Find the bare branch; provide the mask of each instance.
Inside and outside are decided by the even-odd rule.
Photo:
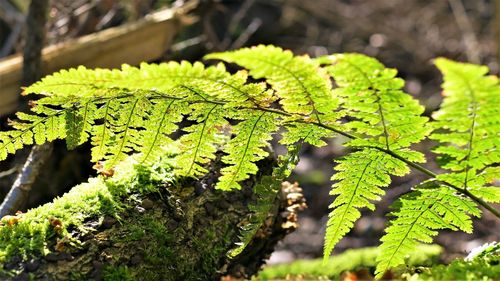
[[[11,189],[3,202],[0,206],[0,217],[13,213],[22,208],[37,177],[46,160],[50,157],[52,150],[52,143],[47,143],[43,145],[33,147],[20,173],[17,177]]]

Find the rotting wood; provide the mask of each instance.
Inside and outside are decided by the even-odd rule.
[[[253,188],[261,176],[269,175],[275,162],[270,157],[259,162],[262,173],[244,182],[240,191],[223,192],[213,189],[221,166],[220,158],[210,165],[210,171],[201,179],[194,181],[180,179],[162,183],[155,183],[143,168],[140,177],[131,170],[121,170],[130,180],[130,187],[99,182],[76,188],[57,200],[60,204],[54,204],[14,216],[4,217],[0,223],[3,239],[8,239],[11,245],[20,245],[0,265],[0,280],[201,280],[220,280],[220,276],[249,277],[256,273],[273,250],[276,244],[297,227],[297,212],[306,207],[301,188],[297,184],[283,183],[274,203],[276,207],[271,209],[267,217],[247,248],[239,255],[232,259],[226,255],[241,240],[239,227],[247,223],[254,214],[248,203],[257,203]],[[49,229],[42,235],[23,231],[22,223],[33,224],[28,217],[33,212],[37,213],[36,220],[49,223]],[[82,217],[83,225],[69,224],[70,219],[61,217],[60,208],[70,201],[79,205],[78,209],[64,207],[65,215]],[[78,210],[89,210],[87,203],[99,206],[99,213],[90,215]],[[28,250],[38,244],[40,237],[46,250]],[[139,192],[152,184],[157,185],[157,190]],[[82,188],[100,190],[93,195],[83,192]],[[19,254],[25,252],[35,253],[25,257]],[[124,195],[123,190],[133,191]]]

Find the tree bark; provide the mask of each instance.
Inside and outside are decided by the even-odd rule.
[[[44,45],[46,32],[45,27],[47,19],[49,0],[33,0],[30,4],[26,21],[26,39],[23,56],[23,67],[22,86],[28,86],[41,78],[41,51]],[[50,157],[53,149],[53,143],[47,143],[43,145],[35,145],[31,150],[29,156],[25,159],[25,153],[20,153],[16,155],[16,162],[25,161],[22,169],[12,186],[4,201],[0,204],[0,217],[13,213],[17,210],[22,209],[28,200],[29,194],[36,179],[45,164]],[[24,111],[27,107],[27,102],[23,102],[19,109]]]
[[[46,31],[45,25],[46,25],[48,13],[49,0],[34,0],[31,1],[26,19],[26,41],[24,46],[23,59],[23,70],[22,85],[27,86],[37,81],[41,78],[41,51],[44,46]]]
[[[271,212],[247,248],[237,257],[231,259],[226,255],[240,240],[238,226],[242,226],[252,214],[248,207],[250,203],[255,203],[255,195],[252,188],[258,180],[257,177],[245,182],[241,191],[224,192],[214,190],[212,186],[218,174],[214,169],[208,175],[198,181],[188,182],[184,179],[178,179],[176,185],[160,187],[156,192],[142,193],[136,192],[120,198],[126,207],[118,212],[116,218],[105,214],[105,210],[100,214],[85,219],[83,227],[71,226],[67,228],[69,234],[63,235],[57,230],[44,241],[51,253],[45,254],[40,253],[27,258],[20,255],[12,255],[3,265],[3,276],[0,266],[0,279],[17,280],[218,280],[225,275],[248,277],[256,273],[272,251],[277,242],[296,228],[296,212],[305,205],[299,186],[284,183],[274,203],[277,207]],[[4,220],[4,225],[0,227],[0,240],[7,239],[2,236],[2,230],[16,232],[16,219],[12,223]],[[55,228],[65,226],[63,222],[47,215],[46,220]],[[11,245],[36,238],[28,234],[11,241]],[[272,169],[270,163],[260,164],[263,174],[269,174]],[[24,219],[25,215],[19,215],[18,220]],[[67,194],[58,200],[65,200]],[[94,229],[87,232],[80,229]],[[86,215],[83,213],[77,213],[73,215]],[[85,204],[97,204],[89,202]]]

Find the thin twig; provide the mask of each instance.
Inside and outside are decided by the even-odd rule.
[[[47,21],[47,14],[49,2],[48,0],[32,0],[29,7],[28,14],[26,18],[26,40],[23,55],[23,79],[22,83],[24,86],[32,84],[41,78],[41,51],[44,45],[45,37],[45,25]]]
[[[15,167],[8,169],[10,170],[1,171],[0,174],[0,178],[3,178],[11,175],[20,171],[20,167],[15,166]]]
[[[260,18],[254,18],[250,24],[249,24],[245,30],[231,45],[229,49],[237,49],[242,47],[258,29],[262,26],[263,22]]]
[[[449,3],[458,26],[462,30],[464,43],[466,50],[466,54],[469,61],[476,64],[481,64],[481,59],[478,41],[468,16],[461,0],[448,0]]]
[[[22,85],[30,85],[41,78],[41,51],[43,47],[45,39],[45,25],[47,21],[47,16],[49,0],[32,0],[30,4],[26,21],[26,40],[23,57],[23,70]],[[50,156],[52,152],[52,143],[47,143],[43,145],[33,147],[20,173],[15,181],[6,197],[0,206],[0,217],[10,214],[22,208],[26,202],[33,185],[44,164]]]
[[[256,0],[245,0],[238,10],[232,17],[228,25],[224,38],[222,42],[223,49],[227,49],[231,44],[231,38],[238,28],[240,23],[246,15],[249,9],[254,5],[255,1]]]
[[[26,201],[33,185],[46,160],[48,159],[52,151],[52,143],[47,143],[43,145],[33,147],[33,148],[21,171],[3,202],[0,206],[0,217],[13,213],[22,208]]]

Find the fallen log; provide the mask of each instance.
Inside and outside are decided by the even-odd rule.
[[[171,45],[174,37],[180,30],[186,21],[187,14],[196,7],[198,1],[190,1],[185,5],[178,8],[161,10],[146,16],[143,20],[108,29],[72,40],[44,48],[42,54],[41,71],[43,75],[49,74],[62,69],[83,65],[92,68],[115,68],[125,64],[136,65],[142,62],[147,62],[160,58]],[[14,55],[0,61],[0,115],[10,114],[16,109],[20,92],[22,72],[22,55]]]
[[[4,217],[0,227],[0,279],[15,280],[218,280],[224,275],[248,277],[255,273],[269,256],[277,242],[296,228],[296,212],[305,205],[298,185],[284,183],[262,225],[248,245],[237,257],[229,258],[227,254],[240,240],[240,227],[246,224],[253,214],[248,205],[259,203],[253,188],[261,179],[270,173],[273,162],[268,159],[260,162],[262,174],[245,182],[241,191],[223,192],[212,189],[218,175],[216,162],[204,178],[194,181],[173,176],[172,168],[164,164],[151,167],[134,165],[128,162],[117,168],[112,177],[100,176],[74,188],[68,193],[52,202],[22,214]]]

